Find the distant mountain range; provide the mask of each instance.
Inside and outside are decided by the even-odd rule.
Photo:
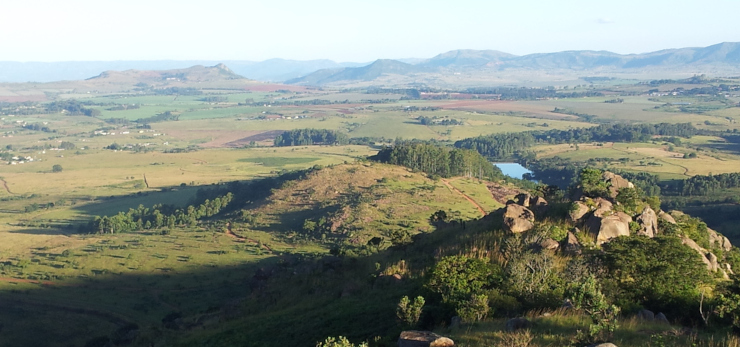
[[[385,80],[394,77],[400,83],[426,83],[433,81],[444,84],[449,82],[451,75],[460,75],[466,78],[541,71],[577,74],[589,74],[620,73],[642,75],[653,73],[674,74],[706,73],[711,74],[740,74],[740,43],[721,43],[707,47],[670,49],[648,53],[623,55],[606,51],[568,51],[552,53],[541,53],[518,56],[494,50],[457,50],[444,53],[428,59],[413,58],[393,60],[381,59],[371,63],[339,63],[329,60],[298,61],[294,60],[272,59],[260,62],[244,61],[173,61],[53,62],[0,62],[0,82],[42,82],[86,79],[97,75],[102,71],[144,70],[166,70],[181,69],[196,65],[214,66],[222,63],[237,75],[256,80],[315,86],[336,85]]]
[[[372,81],[383,75],[409,76],[413,74],[417,81],[429,80],[429,76],[423,74],[476,73],[491,74],[526,70],[531,71],[559,71],[563,73],[647,73],[651,72],[696,73],[700,72],[721,73],[740,73],[740,43],[721,43],[710,47],[673,49],[641,54],[623,55],[606,51],[568,51],[553,53],[542,53],[519,56],[492,50],[458,50],[447,52],[414,64],[407,64],[393,60],[378,60],[366,66],[319,70],[311,74],[286,81],[290,84],[313,85],[318,86],[342,82]]]

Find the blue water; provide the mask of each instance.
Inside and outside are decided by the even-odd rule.
[[[521,165],[517,163],[492,163],[501,170],[504,175],[518,179],[522,179],[524,174],[529,173],[533,173]]]

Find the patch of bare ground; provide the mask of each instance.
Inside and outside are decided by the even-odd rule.
[[[488,183],[487,186],[488,189],[491,193],[494,199],[500,203],[504,204],[518,194],[525,192],[521,189],[504,186],[496,183]]]

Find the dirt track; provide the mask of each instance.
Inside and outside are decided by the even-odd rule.
[[[448,188],[457,193],[467,200],[479,210],[484,217],[486,214],[485,210],[476,202],[470,197],[463,193],[459,190],[450,184],[445,178],[441,180]]]
[[[4,179],[0,178],[0,182],[2,182],[4,189],[10,194],[14,194],[9,188],[6,181]]]

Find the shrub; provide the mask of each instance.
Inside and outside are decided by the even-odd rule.
[[[332,337],[327,337],[324,342],[318,342],[315,347],[368,347],[367,343],[361,343],[357,345],[353,344],[345,337],[341,336],[336,338]]]
[[[422,312],[425,301],[423,297],[421,296],[416,297],[412,303],[408,297],[409,296],[405,296],[399,301],[396,313],[398,318],[400,321],[402,326],[410,328],[416,326],[418,322]]]

